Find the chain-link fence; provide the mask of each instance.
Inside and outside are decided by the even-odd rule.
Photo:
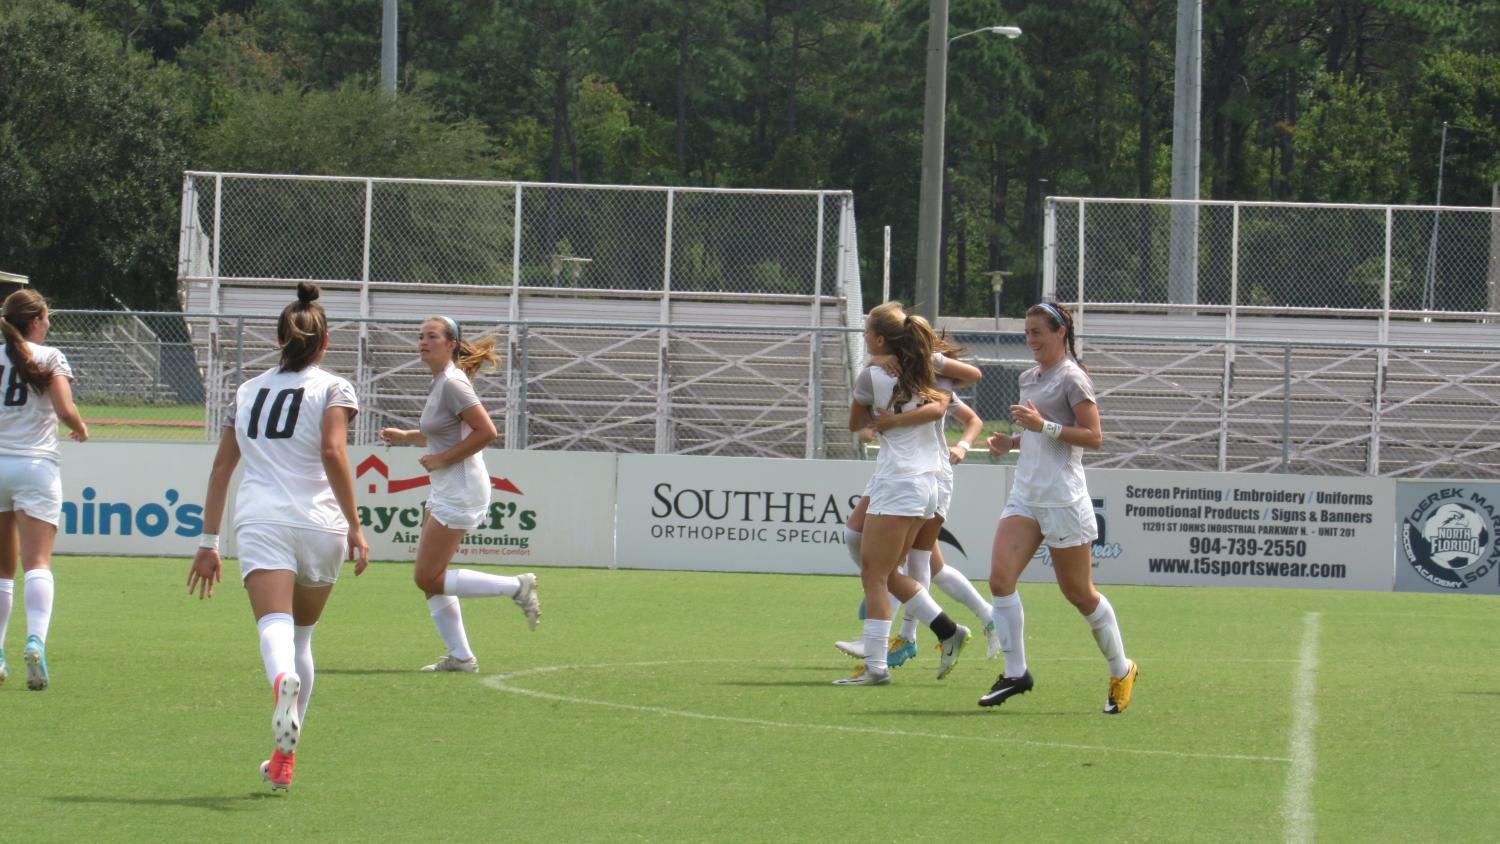
[[[1500,316],[1500,209],[1483,208],[1106,199],[1055,197],[1047,199],[1043,293],[1093,310],[1222,309],[1267,313],[1297,308],[1405,318],[1471,318],[1476,314]]]
[[[1106,432],[1104,449],[1086,456],[1089,466],[1431,478],[1500,478],[1500,346],[1094,336],[1084,338],[1079,350],[1095,382]],[[520,322],[465,323],[467,337],[496,336],[501,361],[475,378],[478,392],[497,422],[497,446],[513,448],[739,456],[855,458],[862,454],[846,429],[857,329]],[[76,373],[75,393],[95,438],[215,441],[236,385],[276,363],[275,320],[262,317],[55,311],[48,342],[64,349]],[[432,376],[415,354],[416,320],[334,320],[326,368],[353,382],[363,407],[350,441],[373,445],[381,427],[415,427]],[[987,376],[961,394],[986,421],[986,431],[1007,431],[1019,373],[1033,365],[1022,335],[974,332],[958,336]],[[977,443],[971,460],[987,460]]]
[[[286,176],[189,172],[185,176],[179,278],[216,283],[308,280],[382,285],[477,286],[605,291],[670,291],[687,294],[841,295],[843,251],[852,251],[852,197],[848,192],[750,190]]]
[[[1092,335],[1082,339],[1078,350],[1095,384],[1104,428],[1104,448],[1086,454],[1085,465],[1098,467],[1204,471],[1288,472],[1311,475],[1379,475],[1412,478],[1500,478],[1500,346],[1250,340]],[[968,397],[984,419],[1006,420],[1017,397],[1017,375],[1033,365],[1021,334],[965,334],[960,337],[977,356],[986,375]]]

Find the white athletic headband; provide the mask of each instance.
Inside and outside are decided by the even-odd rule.
[[[1071,321],[1065,317],[1059,309],[1047,302],[1038,302],[1039,306],[1044,308],[1054,316],[1062,328],[1067,329],[1071,327]]]

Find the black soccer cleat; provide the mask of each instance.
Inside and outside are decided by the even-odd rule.
[[[1034,680],[1028,669],[1019,677],[1006,677],[1002,674],[987,693],[981,696],[977,704],[982,707],[998,706],[1010,697],[1028,692],[1034,687]]]

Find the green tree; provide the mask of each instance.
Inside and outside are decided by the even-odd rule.
[[[155,68],[145,57],[125,53],[94,19],[52,0],[0,3],[0,152],[0,180],[5,196],[0,205],[0,267],[30,275],[36,287],[60,306],[99,306],[108,302],[107,290],[137,307],[154,308],[173,301],[178,205],[188,131],[186,111],[179,106],[178,75],[169,68]]]

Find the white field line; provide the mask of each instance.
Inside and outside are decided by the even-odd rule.
[[[1289,743],[1290,764],[1283,806],[1287,842],[1313,841],[1316,829],[1312,798],[1316,756],[1314,734],[1317,724],[1315,685],[1319,662],[1318,651],[1320,628],[1320,613],[1306,613],[1301,651],[1292,692],[1292,721]]]
[[[599,670],[622,668],[645,668],[698,663],[742,662],[742,660],[702,659],[545,666],[485,677],[482,682],[499,691],[545,700],[708,721],[752,726],[893,737],[938,739],[981,744],[1006,744],[1108,753],[1118,753],[1212,760],[1285,763],[1293,761],[1286,757],[1243,754],[1207,753],[1041,741],[1002,737],[969,736],[833,724],[798,723],[720,715],[661,707],[629,704],[544,692],[510,685],[509,681],[522,677],[568,671]],[[848,693],[830,689],[830,693]]]

